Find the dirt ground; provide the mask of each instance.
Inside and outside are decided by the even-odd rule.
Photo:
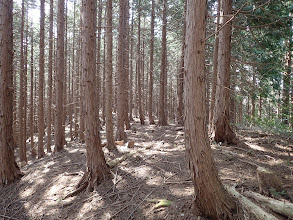
[[[141,127],[137,122],[132,125],[132,130],[127,131],[128,141],[135,141],[135,147],[131,149],[127,148],[127,144],[117,147],[119,152],[113,153],[104,148],[107,161],[129,154],[127,159],[111,169],[113,176],[113,180],[102,183],[97,191],[91,192],[84,192],[74,197],[63,199],[65,195],[74,190],[77,183],[85,170],[85,145],[77,140],[71,141],[67,133],[67,146],[62,152],[46,156],[38,160],[31,160],[21,171],[26,175],[19,181],[0,189],[0,219],[35,219],[120,219],[154,219],[205,219],[198,216],[192,208],[194,199],[193,192],[193,184],[189,175],[184,147],[184,135],[182,127],[174,125],[159,127],[146,125]],[[247,144],[242,146],[230,146],[222,144],[212,144],[213,153],[220,177],[223,183],[233,186],[240,192],[248,190],[258,192],[258,186],[256,174],[256,169],[259,165],[273,170],[278,174],[287,193],[293,195],[293,142],[291,137],[263,133],[254,129],[238,130],[238,137]],[[166,207],[155,208],[155,199],[166,199],[172,202],[170,206]],[[255,219],[245,212],[238,210],[234,217],[236,219]],[[101,132],[103,142],[105,142],[105,131]]]

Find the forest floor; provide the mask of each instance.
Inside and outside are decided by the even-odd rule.
[[[127,131],[128,141],[135,141],[135,147],[130,149],[126,145],[116,146],[119,152],[113,153],[104,148],[106,160],[109,161],[127,154],[128,158],[111,169],[114,178],[100,185],[97,191],[91,192],[83,192],[71,198],[63,199],[65,195],[74,190],[85,169],[86,160],[85,145],[77,140],[71,141],[67,133],[68,145],[62,152],[48,155],[41,159],[30,160],[28,164],[20,169],[26,175],[19,181],[0,189],[0,219],[103,219],[155,219],[205,219],[196,216],[195,212],[191,210],[193,198],[193,184],[190,177],[184,146],[184,135],[182,127],[174,125],[159,127],[146,125],[142,126],[137,122],[132,125],[132,130]],[[258,186],[256,174],[256,169],[258,165],[269,168],[276,172],[281,179],[283,186],[293,196],[293,145],[292,137],[266,133],[253,129],[242,129],[237,132],[238,136],[247,145],[239,146],[212,144],[215,161],[222,183],[235,186],[237,190],[242,192],[248,190],[258,192]],[[173,202],[170,206],[155,208],[154,199],[166,199]],[[240,211],[235,215],[235,219],[244,219],[244,213]],[[101,131],[102,141],[105,142],[105,132]]]

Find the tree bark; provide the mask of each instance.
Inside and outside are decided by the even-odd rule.
[[[57,62],[56,85],[56,103],[55,126],[55,147],[54,151],[57,152],[63,149],[64,148],[65,140],[65,132],[63,122],[63,117],[64,111],[63,107],[64,79],[64,33],[65,29],[64,22],[64,0],[58,0],[58,4],[57,25],[57,34],[58,32],[57,41]]]
[[[111,177],[109,169],[106,163],[100,140],[99,127],[99,118],[98,103],[93,100],[97,100],[96,79],[97,81],[96,72],[96,24],[97,4],[96,0],[83,0],[83,16],[82,21],[83,23],[82,28],[83,32],[82,51],[82,60],[83,64],[82,79],[85,86],[85,126],[86,140],[87,162],[87,170],[84,175],[83,182],[78,183],[82,185],[86,184],[88,191],[96,190],[98,186],[102,181],[110,178]]]
[[[13,33],[12,29],[13,21],[13,0],[0,0],[0,64],[1,62],[0,69],[0,185],[5,185],[23,177],[18,166],[15,161],[14,153],[14,149],[15,145],[13,137]]]
[[[216,31],[214,44],[213,61],[213,65],[212,82],[211,99],[209,115],[209,128],[211,132],[212,128],[211,130],[213,122],[215,107],[215,103],[216,87],[217,83],[218,67],[218,60],[219,42],[219,34],[217,33],[219,29],[220,21],[220,14],[221,4],[221,0],[218,0],[217,11],[217,17],[216,26],[215,33]]]
[[[183,27],[183,34],[182,47],[181,51],[182,51],[180,64],[179,71],[177,79],[177,95],[178,99],[177,114],[177,121],[179,125],[183,126],[184,124],[183,112],[184,110],[183,100],[184,84],[184,62],[185,44],[186,27],[186,23],[184,18]],[[184,9],[185,7],[184,17],[186,17],[186,1],[185,4]]]
[[[19,81],[20,81],[19,102],[19,153],[21,164],[22,162],[24,166],[27,162],[26,147],[26,140],[25,133],[24,131],[26,126],[25,121],[25,119],[26,115],[24,114],[25,108],[25,94],[24,87],[25,75],[24,68],[25,70],[24,61],[24,29],[25,15],[24,17],[25,11],[24,4],[24,0],[22,0],[22,6],[21,27],[21,40],[20,69],[20,77]]]
[[[34,53],[33,45],[34,41],[34,33],[32,29],[31,31],[31,54],[30,73],[30,111],[29,115],[30,127],[31,145],[31,154],[32,158],[35,158],[37,154],[36,149],[35,151],[34,134],[34,95],[34,57],[33,59]]]
[[[38,103],[38,158],[42,158],[45,155],[44,150],[44,144],[43,140],[44,136],[44,126],[45,128],[44,119],[44,75],[45,71],[44,56],[44,46],[45,48],[44,41],[44,30],[45,10],[45,0],[41,0],[41,5],[40,9],[41,13],[40,18],[40,46],[39,67],[39,77],[38,92],[39,96]]]
[[[52,85],[53,65],[53,0],[50,0],[50,14],[49,21],[50,19],[49,34],[49,56],[48,60],[49,64],[48,75],[48,92],[47,97],[48,95],[47,110],[47,151],[49,152],[53,151],[51,149],[51,144],[52,120]]]
[[[206,118],[205,65],[205,41],[203,40],[205,37],[206,22],[207,4],[205,0],[187,0],[186,28],[186,36],[185,69],[186,75],[184,87],[184,96],[185,106],[184,110],[185,116],[185,141],[187,154],[194,184],[195,196],[196,197],[195,204],[204,216],[214,219],[224,219],[231,218],[231,210],[235,204],[223,187],[219,179],[213,159],[207,131]]]
[[[141,125],[144,125],[144,114],[142,106],[142,91],[141,84],[141,46],[140,48],[141,40],[141,32],[140,28],[141,24],[141,11],[140,0],[138,0],[138,26],[137,39],[138,37],[137,44],[137,55],[136,66],[137,84],[137,92],[138,96],[137,98],[138,104],[138,108],[140,120]]]
[[[215,99],[215,105],[213,123],[213,131],[212,138],[217,142],[225,142],[233,144],[237,144],[239,141],[235,134],[232,130],[230,124],[230,118],[229,114],[230,106],[230,90],[229,92],[230,84],[230,70],[231,48],[231,40],[232,28],[231,23],[225,25],[219,33],[219,41],[218,64],[218,71],[216,92]],[[232,0],[222,0],[221,5],[221,25],[225,24],[229,19],[232,13]]]
[[[149,121],[150,125],[151,125],[155,124],[153,116],[153,85],[154,65],[154,34],[155,16],[155,2],[156,1],[152,0],[152,4],[151,21],[151,31],[150,50],[150,60],[149,81]]]
[[[167,53],[166,37],[167,25],[167,0],[164,0],[163,6],[162,35],[162,47],[161,64],[160,83],[159,103],[159,120],[158,125],[163,126],[167,125],[167,121],[166,108],[167,108],[166,101],[166,95],[167,97],[166,91],[167,65]]]
[[[107,26],[106,30],[107,38],[107,47],[106,68],[106,118],[106,130],[107,146],[110,150],[115,148],[115,143],[113,133],[113,128],[112,109],[113,102],[112,97],[112,91],[113,87],[112,80],[112,74],[113,70],[112,63],[112,50],[113,46],[112,21],[112,0],[107,0]]]
[[[129,45],[127,44],[129,32],[128,26],[129,18],[129,0],[119,0],[119,28],[118,51],[118,62],[117,81],[118,85],[117,104],[117,121],[116,140],[120,141],[121,140],[127,141],[126,134],[124,130],[124,123],[126,119],[127,113],[125,108],[128,100],[126,95],[128,94],[126,86],[128,79],[128,65],[127,65],[129,53],[128,50],[130,49],[126,47]]]

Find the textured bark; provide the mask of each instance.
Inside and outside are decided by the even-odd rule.
[[[186,74],[184,90],[184,96],[185,106],[184,110],[185,116],[185,141],[188,159],[194,184],[195,198],[195,204],[204,216],[214,219],[224,219],[231,218],[231,209],[235,206],[233,202],[219,180],[209,144],[209,141],[206,122],[206,114],[205,69],[205,41],[202,40],[205,38],[206,20],[206,14],[207,6],[205,0],[188,0],[187,5],[186,26],[187,24],[186,35],[185,70]]]
[[[70,134],[71,142],[73,139],[73,121],[74,103],[73,105],[74,99],[74,86],[75,68],[75,31],[76,21],[75,17],[76,15],[75,10],[76,12],[76,1],[74,0],[73,5],[73,29],[72,46],[72,70],[70,75],[69,76],[71,75],[71,80],[69,80],[69,83],[71,83],[70,101],[69,108],[69,112],[70,130]]]
[[[65,132],[63,124],[63,117],[64,111],[63,107],[64,77],[64,33],[65,29],[64,22],[64,0],[58,0],[58,4],[57,25],[57,61],[56,84],[56,103],[55,126],[55,147],[54,151],[57,152],[63,149],[64,148],[65,140]]]
[[[80,56],[81,58],[80,53],[81,33],[80,29],[79,31],[78,40],[77,52],[76,59],[76,70],[74,75],[75,79],[75,106],[74,115],[75,119],[74,130],[74,135],[76,139],[78,135],[78,122],[80,103],[80,83],[79,72],[80,64],[79,66]],[[80,122],[80,117],[79,120]]]
[[[26,147],[26,140],[25,133],[24,131],[26,126],[25,121],[25,119],[26,115],[24,114],[25,108],[25,93],[24,89],[25,73],[24,68],[25,70],[24,61],[24,27],[25,15],[24,17],[25,11],[24,4],[24,0],[22,0],[22,7],[21,28],[21,40],[20,69],[20,77],[19,81],[20,81],[19,102],[19,141],[18,143],[19,147],[19,151],[20,161],[24,164],[28,163],[27,162]]]
[[[290,97],[290,85],[291,77],[292,55],[291,56],[292,51],[290,47],[288,47],[288,51],[286,55],[286,70],[284,73],[283,78],[283,82],[282,101],[282,119],[284,124],[289,124],[290,108],[290,101],[289,103]]]
[[[219,41],[218,64],[218,71],[216,91],[215,102],[215,106],[213,122],[213,132],[212,136],[216,142],[225,142],[233,144],[237,144],[239,141],[234,133],[231,128],[230,123],[230,118],[229,114],[230,106],[230,90],[229,92],[230,84],[230,70],[231,48],[231,40],[232,28],[231,23],[225,25],[219,33]],[[221,16],[220,23],[225,24],[229,19],[232,13],[232,0],[223,0],[221,4]]]
[[[213,56],[213,68],[212,77],[211,100],[209,114],[209,126],[210,130],[211,130],[213,122],[215,107],[215,101],[216,89],[218,70],[218,59],[219,41],[219,34],[217,33],[215,35],[214,47]],[[215,32],[217,32],[218,32],[220,23],[220,14],[221,4],[221,0],[218,0],[217,11],[217,19]]]
[[[182,50],[181,58],[178,76],[177,81],[177,94],[178,98],[177,115],[177,120],[178,124],[182,126],[184,123],[183,113],[184,109],[183,101],[184,83],[184,61],[185,45],[186,27],[186,23],[184,20],[183,27],[183,31]],[[186,18],[186,3],[188,2],[185,2],[185,11],[184,15]]]
[[[96,11],[97,5],[96,0],[83,0],[83,18],[82,20],[83,24],[82,31],[83,29],[82,54],[82,80],[85,85],[85,131],[86,135],[87,169],[85,173],[84,183],[79,184],[87,184],[87,189],[91,191],[97,188],[102,181],[110,178],[110,172],[105,160],[104,153],[103,154],[99,133],[99,121],[98,103],[93,100],[97,100],[96,79],[96,43]]]
[[[47,144],[46,149],[47,147],[47,152],[51,152],[51,144],[52,120],[52,85],[53,65],[53,0],[50,0],[50,14],[49,21],[50,19],[49,34],[49,56],[48,60],[49,64],[48,73],[48,90],[47,97],[48,95],[47,108]]]
[[[119,28],[118,51],[118,62],[117,81],[118,85],[117,104],[117,124],[116,137],[115,139],[119,141],[123,139],[126,143],[127,138],[124,129],[124,122],[126,119],[127,113],[125,108],[128,100],[126,95],[128,94],[127,90],[126,86],[128,79],[128,58],[129,54],[128,50],[129,50],[127,42],[129,33],[128,25],[129,19],[129,0],[119,0]]]
[[[0,65],[0,132],[0,185],[5,185],[10,183],[18,179],[20,179],[22,175],[15,161],[14,152],[14,148],[15,144],[13,138],[13,38],[12,33],[13,15],[12,11],[13,5],[13,0],[0,0]]]
[[[33,44],[34,38],[33,31],[31,31],[31,53],[30,72],[30,109],[29,118],[30,128],[31,146],[31,154],[32,158],[35,158],[37,154],[35,147],[34,138],[34,108],[35,110],[34,105],[34,57],[33,59],[34,53]]]
[[[159,120],[158,124],[162,126],[163,126],[167,125],[166,102],[166,98],[167,94],[166,94],[167,68],[167,51],[166,40],[167,12],[167,0],[164,0],[163,12],[162,37],[162,47],[161,64],[160,83],[159,103]]]
[[[137,85],[137,94],[138,108],[140,120],[141,125],[144,125],[144,114],[142,106],[142,101],[141,76],[141,46],[140,48],[141,40],[141,32],[140,28],[141,24],[141,13],[140,0],[138,2],[138,23],[137,42],[137,54],[136,67]]]
[[[133,73],[134,75],[133,66],[133,49],[134,41],[133,37],[134,33],[134,23],[133,14],[132,12],[131,25],[130,43],[130,71],[129,88],[129,120],[132,121],[133,121],[133,115],[132,117],[133,107]]]
[[[44,126],[45,128],[44,119],[44,75],[45,71],[44,56],[44,46],[45,48],[44,41],[44,30],[45,10],[45,0],[41,0],[41,5],[40,9],[41,13],[40,18],[40,45],[39,66],[39,76],[38,93],[39,97],[38,98],[38,158],[42,158],[45,155],[44,150],[44,144],[43,140],[44,134]]]
[[[101,67],[101,42],[102,24],[102,11],[103,7],[102,0],[99,0],[98,3],[98,19],[97,38],[97,62],[96,60],[97,66],[96,64],[97,71],[96,69],[97,75],[97,93],[98,91],[97,102],[99,103],[98,110],[99,112],[102,103],[101,98],[101,92],[102,88],[101,87],[102,77],[102,73],[103,69]],[[101,127],[100,120],[100,118],[99,117],[98,124],[99,122],[99,127]]]
[[[113,102],[112,97],[112,92],[113,88],[112,81],[112,74],[113,70],[112,63],[112,49],[113,45],[112,22],[112,0],[107,0],[107,26],[106,30],[107,38],[107,47],[106,68],[106,129],[107,147],[112,150],[115,146],[114,138],[113,133],[113,128],[112,109]]]

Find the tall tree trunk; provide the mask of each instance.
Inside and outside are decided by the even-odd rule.
[[[33,59],[34,54],[33,50],[34,38],[34,33],[32,29],[31,32],[31,54],[30,73],[30,113],[29,117],[30,125],[31,146],[31,154],[32,158],[35,158],[37,154],[35,149],[34,136],[34,97],[34,57]]]
[[[185,64],[186,77],[184,91],[184,96],[185,106],[184,110],[185,116],[185,140],[188,159],[194,184],[195,198],[195,204],[202,214],[213,219],[226,219],[231,217],[231,209],[235,206],[233,201],[224,189],[218,177],[211,150],[209,143],[206,121],[206,114],[205,69],[205,42],[203,39],[205,38],[206,16],[207,5],[205,0],[188,0],[187,5],[187,10],[186,21],[187,25],[186,34],[186,41]]]
[[[44,31],[45,11],[45,0],[41,0],[41,5],[40,26],[40,46],[39,67],[39,77],[38,92],[39,96],[38,105],[38,158],[42,158],[45,155],[44,150],[44,144],[43,140],[44,134],[44,126],[45,128],[44,119],[44,74],[45,70],[44,63]]]
[[[81,39],[80,41],[81,35],[81,31],[79,30],[78,38],[78,42],[76,60],[76,69],[74,77],[75,77],[75,107],[74,114],[75,120],[74,131],[74,135],[76,139],[78,135],[78,120],[80,108],[80,80],[79,76],[80,60],[80,47]],[[80,117],[79,120],[80,122]]]
[[[166,88],[167,68],[166,64],[167,58],[167,49],[166,40],[167,12],[167,0],[164,0],[163,12],[162,37],[162,47],[161,64],[160,83],[159,105],[159,120],[158,124],[162,126],[163,126],[167,125],[166,104]]]
[[[93,100],[97,100],[96,85],[96,22],[96,11],[97,5],[96,0],[83,0],[83,16],[82,20],[83,24],[82,33],[83,38],[82,45],[82,80],[85,87],[85,121],[87,164],[87,169],[82,180],[79,184],[82,187],[87,186],[88,191],[96,190],[98,186],[102,181],[110,178],[110,172],[105,160],[104,154],[102,149],[99,131],[99,121],[98,103]]]
[[[186,23],[184,19],[183,26],[183,34],[182,47],[181,52],[182,50],[180,65],[177,81],[177,94],[178,98],[177,115],[177,120],[178,124],[182,126],[184,123],[183,113],[184,109],[183,101],[184,83],[184,62],[185,44],[186,27]],[[185,8],[184,17],[186,17],[186,6],[187,2],[185,0]]]
[[[112,27],[112,0],[107,0],[107,26],[106,30],[107,38],[107,47],[106,68],[106,129],[107,147],[110,149],[114,149],[115,145],[113,133],[113,128],[112,109],[113,102],[112,97],[112,91],[113,87],[112,82],[112,75],[113,71],[112,62],[112,50],[113,46]]]
[[[99,0],[98,7],[98,16],[97,41],[97,71],[96,69],[97,75],[97,93],[98,91],[97,101],[99,102],[98,111],[100,111],[101,103],[102,105],[101,96],[101,89],[102,91],[101,84],[102,80],[101,55],[101,42],[102,24],[102,11],[103,7],[102,0]],[[100,121],[100,117],[98,121],[99,123],[99,127],[101,127]]]
[[[52,85],[53,65],[53,0],[50,0],[50,14],[49,21],[50,19],[49,34],[49,56],[48,60],[49,64],[48,75],[48,90],[47,97],[48,95],[47,118],[47,151],[49,152],[53,151],[51,149],[51,144],[52,120]]]
[[[215,101],[215,106],[213,122],[213,137],[216,142],[225,142],[235,144],[237,144],[239,141],[235,134],[232,130],[230,124],[230,118],[229,113],[230,105],[229,101],[230,97],[230,90],[229,92],[230,84],[230,70],[231,48],[231,40],[232,28],[231,23],[227,23],[222,29],[219,33],[219,42],[218,65],[218,73],[216,91]],[[221,17],[223,18],[221,24],[224,25],[229,19],[232,13],[232,0],[222,0],[221,5]]]
[[[128,89],[124,87],[126,86],[128,79],[128,65],[127,65],[129,53],[128,50],[130,49],[126,47],[129,45],[127,44],[129,32],[128,26],[129,18],[129,0],[119,0],[119,28],[118,51],[118,65],[117,78],[118,85],[117,104],[118,108],[117,109],[117,121],[116,140],[122,140],[126,141],[127,139],[126,134],[124,130],[124,122],[126,118],[127,114],[125,107],[128,101],[126,95],[129,94],[124,91]]]
[[[216,31],[214,44],[213,59],[213,63],[212,82],[211,101],[210,105],[209,116],[209,126],[210,132],[212,129],[213,119],[214,117],[216,92],[217,79],[218,71],[218,60],[219,42],[219,35],[217,32],[219,31],[220,23],[220,14],[221,4],[222,0],[218,0],[217,11],[217,17],[216,26],[215,33]]]
[[[20,170],[15,161],[14,152],[14,148],[15,144],[13,138],[13,36],[12,32],[13,18],[13,0],[0,0],[0,45],[0,113],[0,185],[5,185],[10,183],[22,177]]]
[[[286,55],[286,68],[287,68],[283,76],[283,82],[282,101],[282,120],[284,124],[289,124],[290,108],[290,85],[291,77],[292,59],[291,61],[292,54],[291,56],[292,51],[292,47],[288,46],[288,51]]]
[[[133,115],[132,117],[133,107],[133,73],[134,75],[133,66],[133,51],[134,41],[133,37],[134,33],[134,23],[133,14],[132,12],[131,25],[130,43],[130,71],[129,88],[129,117],[130,121],[133,121]]]
[[[138,28],[137,39],[138,37],[137,44],[137,54],[136,67],[137,85],[137,92],[138,96],[137,98],[138,104],[138,108],[140,120],[141,125],[144,125],[144,115],[142,107],[141,81],[141,50],[140,46],[141,38],[141,32],[140,28],[141,24],[141,13],[140,0],[138,0]]]
[[[57,40],[57,61],[56,84],[56,103],[55,126],[55,147],[54,151],[57,152],[63,149],[64,148],[65,140],[65,132],[63,124],[63,113],[64,115],[63,103],[64,71],[64,33],[65,29],[64,22],[64,0],[58,0],[58,4],[57,25],[57,31],[58,35]]]
[[[25,101],[24,103],[25,94],[24,87],[25,75],[24,68],[25,70],[24,61],[24,26],[25,16],[24,0],[22,0],[22,7],[21,28],[21,45],[20,66],[20,84],[19,105],[19,150],[20,160],[23,164],[24,166],[27,162],[26,149],[26,138],[24,132],[26,124],[24,123],[25,113],[24,115]]]

